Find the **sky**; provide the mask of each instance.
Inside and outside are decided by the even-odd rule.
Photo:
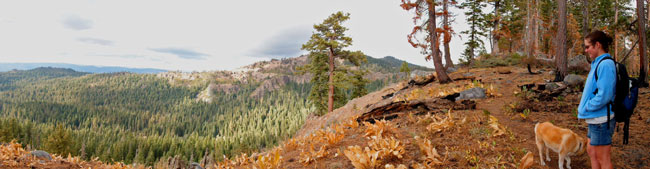
[[[117,66],[137,68],[156,68],[170,70],[193,71],[232,70],[259,61],[281,58],[295,57],[308,52],[300,50],[301,45],[307,42],[312,33],[314,24],[320,23],[331,14],[340,11],[350,13],[350,20],[342,24],[350,29],[346,32],[353,40],[353,45],[348,50],[360,50],[367,55],[377,58],[392,56],[413,63],[433,68],[432,61],[425,61],[419,49],[413,48],[407,41],[406,37],[413,28],[412,11],[404,11],[399,5],[401,0],[288,0],[208,1],[196,0],[178,1],[156,0],[90,0],[0,1],[0,63],[27,63],[34,62],[65,63],[102,66]],[[454,36],[451,43],[452,60],[457,63],[464,46],[460,36]],[[456,8],[456,22],[451,26],[459,33],[466,28],[465,19],[461,12]]]

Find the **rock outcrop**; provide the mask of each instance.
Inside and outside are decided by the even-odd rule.
[[[283,86],[290,82],[291,79],[287,76],[277,76],[266,80],[264,80],[260,86],[251,94],[251,97],[263,97],[265,93],[275,90],[279,89]]]
[[[476,87],[463,91],[461,91],[459,96],[455,99],[457,100],[476,99],[482,99],[486,97],[486,90],[482,88]]]
[[[568,62],[568,70],[571,71],[581,73],[585,73],[590,71],[590,65],[585,55],[578,55],[576,56],[571,58]]]
[[[573,74],[570,74],[566,76],[563,81],[564,83],[571,87],[579,86],[584,84],[585,80],[582,76]]]
[[[50,160],[52,160],[52,156],[47,152],[40,150],[34,150],[36,151],[31,151],[29,154],[29,156],[32,156],[40,160],[52,161]]]

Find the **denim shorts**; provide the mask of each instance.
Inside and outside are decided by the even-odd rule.
[[[594,146],[607,145],[611,145],[612,141],[612,136],[616,126],[616,122],[614,120],[610,120],[609,123],[609,130],[607,127],[607,122],[599,124],[588,124],[588,130],[587,137],[591,139],[590,144],[590,145]]]

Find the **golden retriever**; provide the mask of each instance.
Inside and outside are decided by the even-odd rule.
[[[546,161],[550,161],[549,153],[549,149],[550,149],[559,154],[558,164],[560,169],[563,169],[563,165],[565,160],[567,161],[567,168],[571,169],[570,164],[570,158],[569,156],[573,155],[582,154],[585,150],[588,143],[588,140],[579,136],[572,131],[568,129],[561,128],[554,125],[549,122],[545,122],[543,123],[537,123],[535,126],[535,135],[537,147],[539,151],[541,165],[545,165],[543,158],[543,154],[542,150],[545,149],[546,151]]]

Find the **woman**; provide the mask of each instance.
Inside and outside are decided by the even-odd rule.
[[[612,57],[607,52],[612,41],[611,37],[601,31],[594,31],[584,38],[585,47],[585,51],[592,60],[590,72],[586,80],[578,110],[578,119],[584,119],[588,125],[588,132],[587,136],[589,141],[587,151],[591,161],[591,165],[593,169],[612,169],[611,156],[611,151],[612,135],[615,128],[614,112],[611,109],[610,101],[612,103],[614,99],[616,80],[616,70],[614,61],[610,59],[602,60],[607,57]],[[611,114],[609,120],[607,117],[608,110]],[[594,78],[597,74],[598,79]]]

